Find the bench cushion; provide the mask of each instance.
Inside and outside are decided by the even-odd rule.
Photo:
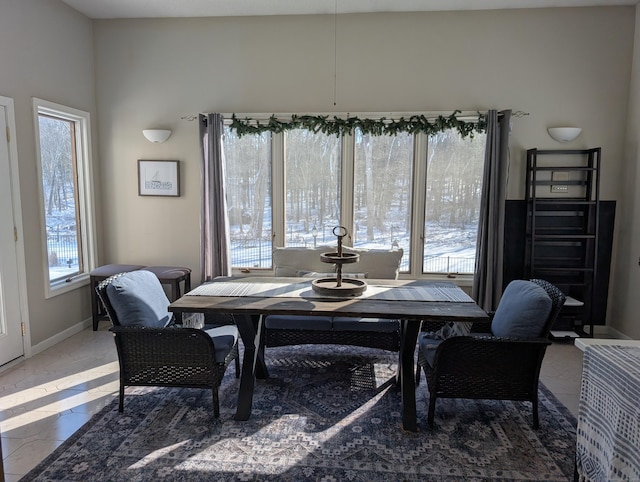
[[[265,328],[270,329],[299,330],[332,330],[332,321],[330,317],[323,316],[283,315],[268,315],[265,320]]]
[[[291,315],[268,315],[265,320],[266,329],[305,330],[364,331],[392,333],[399,331],[399,321],[386,319],[371,318],[338,317]]]
[[[400,325],[398,320],[394,320],[375,318],[364,318],[342,317],[334,317],[332,326],[334,331],[360,331],[381,332],[390,333],[399,331]]]
[[[333,271],[331,264],[323,263],[320,259],[320,254],[326,252],[332,251],[332,248],[326,246],[315,248],[291,247],[276,247],[273,251],[273,263],[276,276],[296,277],[300,271],[324,273]]]
[[[403,249],[392,250],[376,249],[356,249],[345,247],[343,251],[357,253],[360,255],[358,263],[343,264],[343,275],[348,275],[351,273],[367,273],[367,278],[374,279],[397,279],[399,273],[400,263],[403,256]]]

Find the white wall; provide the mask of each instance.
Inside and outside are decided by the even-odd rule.
[[[640,339],[640,317],[638,307],[640,296],[640,222],[638,216],[640,212],[640,171],[638,167],[640,160],[640,152],[638,144],[638,137],[640,133],[640,32],[636,28],[629,105],[629,113],[623,163],[622,177],[624,181],[622,185],[623,193],[622,200],[619,204],[619,242],[615,271],[616,283],[610,297],[611,312],[610,325],[633,339]],[[636,25],[640,20],[640,7],[636,7]]]
[[[180,120],[180,116],[202,112],[382,112],[478,110],[508,108],[530,112],[529,116],[513,120],[508,195],[512,200],[524,197],[524,151],[528,148],[603,148],[602,199],[619,199],[635,19],[633,7],[597,8],[339,15],[337,37],[337,103],[334,107],[334,16],[294,16],[182,19],[105,20],[95,22],[95,40],[100,149],[105,206],[104,252],[106,262],[186,265],[196,270],[195,285],[198,281],[199,156],[196,123]],[[180,159],[183,194],[179,199],[137,197],[136,159]],[[547,126],[576,125],[583,127],[583,134],[570,144],[558,144],[546,134]],[[142,128],[167,127],[175,132],[165,144],[151,145],[141,135]]]
[[[34,125],[32,110],[32,97],[37,97],[90,112],[95,120],[95,104],[92,24],[90,20],[57,0],[2,0],[0,4],[0,95],[14,98],[17,133],[13,133],[17,141],[26,268],[31,344],[37,344],[90,317],[88,286],[50,299],[44,299],[44,278],[42,245],[44,232],[40,225]],[[94,162],[98,157],[94,135]]]

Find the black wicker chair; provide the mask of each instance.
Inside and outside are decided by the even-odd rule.
[[[528,401],[532,402],[533,428],[539,428],[538,403],[538,389],[540,368],[549,342],[548,337],[551,328],[565,300],[565,295],[556,287],[545,280],[530,280],[544,289],[551,300],[551,310],[538,336],[534,338],[501,338],[486,334],[473,334],[469,336],[452,337],[440,342],[436,349],[433,361],[429,362],[423,343],[418,353],[417,380],[419,380],[421,367],[425,372],[429,391],[428,426],[433,426],[437,398],[456,398]]]
[[[131,273],[121,273],[103,281],[95,288],[113,325],[110,330],[113,332],[118,354],[120,369],[119,409],[122,413],[124,406],[124,391],[126,386],[158,386],[204,388],[212,390],[214,417],[219,417],[219,408],[218,389],[227,367],[232,360],[236,360],[236,377],[239,377],[238,362],[237,330],[232,326],[222,330],[215,329],[208,332],[201,329],[187,328],[171,323],[165,327],[134,326],[137,320],[120,320],[109,296],[118,296],[117,290],[108,290],[109,285],[124,276],[131,276]],[[155,296],[166,296],[159,282],[156,287],[163,293],[155,292]],[[167,298],[166,307],[170,304]],[[122,326],[123,322],[130,326]],[[154,282],[152,288],[156,289]]]

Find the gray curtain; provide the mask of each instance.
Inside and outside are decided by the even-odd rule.
[[[227,210],[225,183],[225,166],[222,142],[223,129],[222,116],[218,114],[199,115],[199,128],[201,144],[201,190],[202,194],[201,217],[201,282],[209,281],[217,276],[231,276],[229,224]]]
[[[509,137],[511,110],[502,111],[490,110],[487,115],[487,134],[483,182],[477,243],[477,253],[475,271],[472,290],[472,297],[486,311],[494,310],[499,302],[502,291],[503,247],[504,233],[504,215],[509,157]]]

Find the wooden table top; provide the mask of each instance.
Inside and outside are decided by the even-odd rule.
[[[455,284],[448,282],[421,280],[366,280],[369,292],[357,297],[342,299],[318,295],[311,290],[311,279],[276,277],[248,277],[246,278],[221,278],[195,289],[169,305],[169,310],[177,313],[188,312],[230,312],[246,314],[318,315],[435,321],[479,321],[488,320],[488,315]],[[249,290],[241,294],[228,295],[229,283],[252,284],[261,287],[268,285],[271,289],[274,285],[291,287],[291,293],[276,291],[266,291],[262,293]],[[453,294],[459,294],[460,299],[468,298],[468,301],[439,301],[433,297],[429,299],[419,298],[432,288],[439,290],[449,290]],[[393,299],[394,288],[398,288],[401,298],[413,294],[413,299]],[[216,292],[217,288],[227,296],[219,296]],[[375,294],[386,290],[386,295]],[[216,283],[223,283],[216,288]]]

